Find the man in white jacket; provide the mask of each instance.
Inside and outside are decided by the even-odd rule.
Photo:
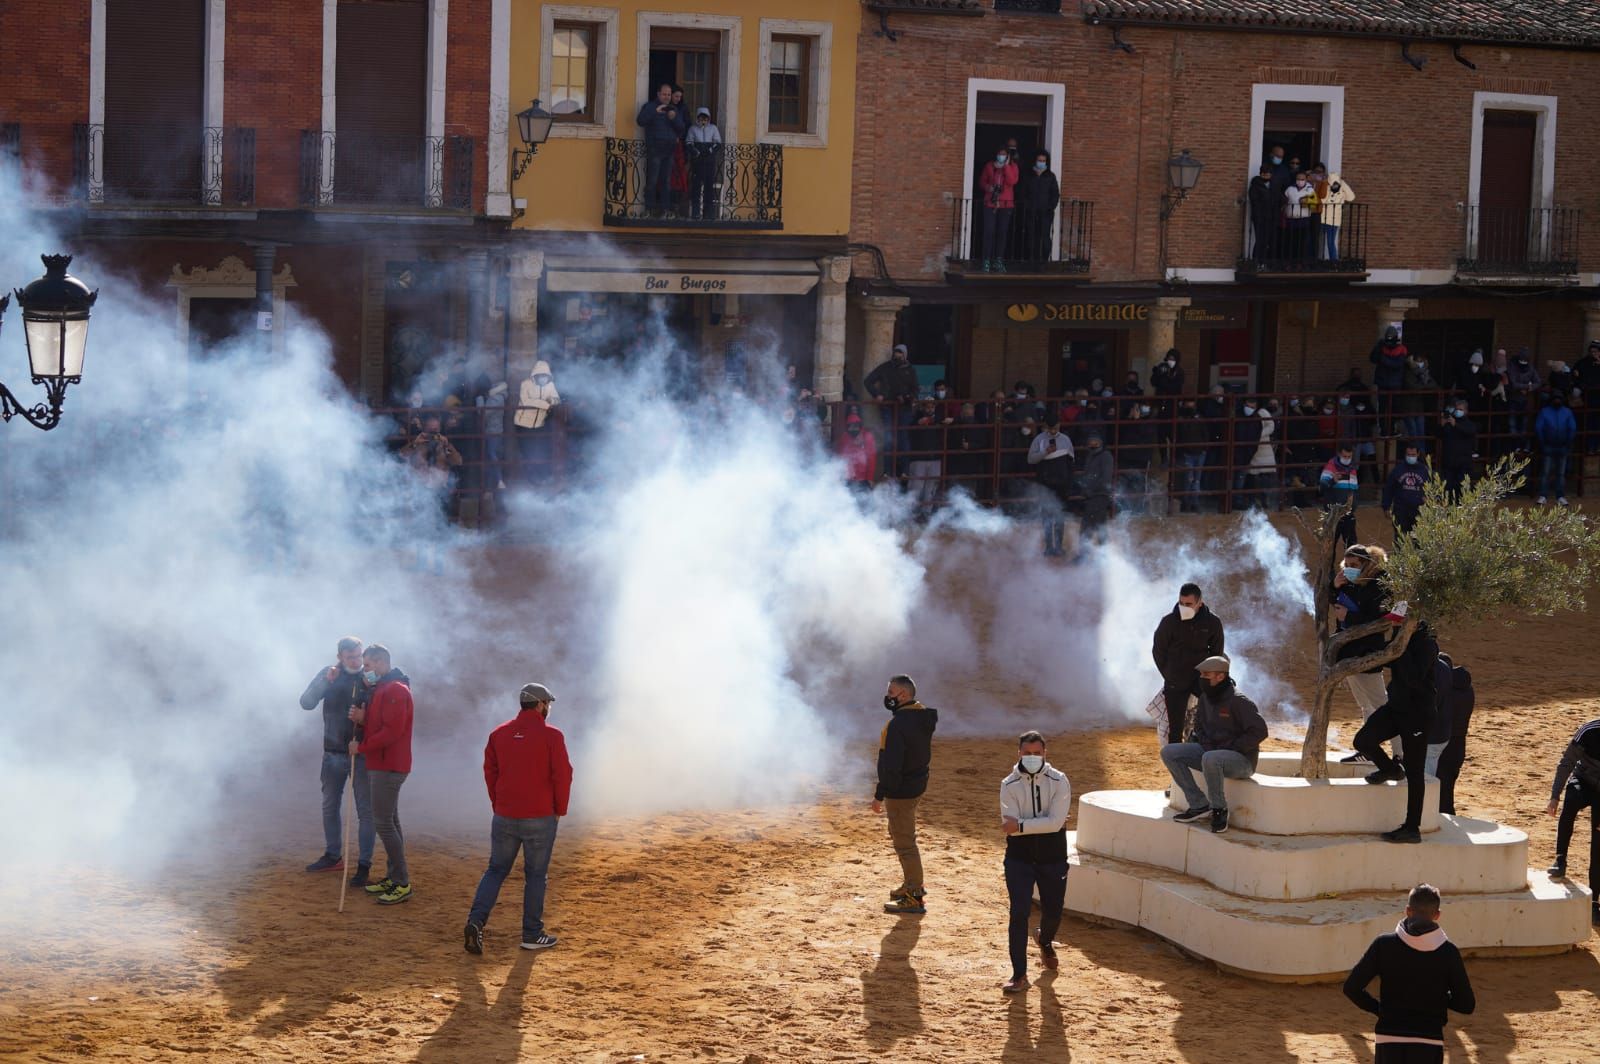
[[[1066,775],[1046,762],[1046,743],[1039,731],[1027,731],[1019,737],[1018,762],[1000,785],[1002,829],[1008,839],[1004,867],[1010,907],[1009,942],[1012,976],[1001,988],[1007,994],[1021,993],[1028,986],[1027,969],[1028,928],[1035,886],[1038,891],[1041,916],[1037,937],[1043,968],[1054,971],[1059,963],[1053,943],[1062,916],[1068,868],[1065,828],[1071,800],[1071,787]]]
[[[527,379],[521,382],[518,405],[513,420],[519,443],[519,456],[523,465],[524,478],[530,481],[550,474],[548,467],[551,455],[549,418],[551,410],[561,402],[549,365],[545,360],[539,360],[534,365]]]

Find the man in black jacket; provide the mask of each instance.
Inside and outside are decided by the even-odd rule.
[[[344,869],[342,812],[346,782],[353,775],[353,790],[358,823],[359,865],[351,884],[359,888],[367,884],[376,835],[365,755],[351,756],[349,748],[356,729],[349,716],[352,705],[364,704],[368,692],[362,681],[362,641],[354,637],[342,637],[336,645],[336,664],[318,671],[299,700],[304,710],[311,711],[321,704],[323,717],[321,784],[325,849],[323,855],[305,868],[307,872],[340,871]]]
[[[674,92],[672,84],[664,83],[658,87],[655,99],[642,104],[637,117],[637,125],[641,128],[646,150],[645,209],[650,216],[658,216],[669,207],[670,172],[679,142],[687,130],[686,118],[672,102]]]
[[[1159,623],[1154,635],[1152,653],[1154,661],[1163,678],[1163,692],[1168,718],[1167,742],[1183,742],[1189,696],[1197,693],[1199,679],[1196,667],[1207,658],[1225,654],[1225,636],[1222,622],[1204,604],[1200,587],[1192,582],[1181,586],[1177,604]]]
[[[1439,654],[1439,647],[1425,621],[1417,626],[1401,655],[1392,663],[1387,703],[1374,712],[1353,739],[1356,750],[1375,764],[1376,770],[1365,778],[1370,785],[1405,779],[1407,786],[1407,816],[1401,826],[1381,835],[1388,842],[1419,843],[1421,816],[1425,794],[1427,749],[1426,738],[1436,712],[1435,667]],[[1383,749],[1382,743],[1398,735],[1400,739],[1404,769]],[[1389,616],[1398,624],[1404,621],[1405,603],[1396,604]]]
[[[1248,208],[1252,231],[1251,258],[1257,262],[1264,262],[1276,257],[1276,245],[1283,204],[1282,186],[1274,178],[1274,167],[1264,162],[1256,178],[1250,182],[1247,192]]]
[[[1447,718],[1448,737],[1435,767],[1440,784],[1440,812],[1452,815],[1456,814],[1454,799],[1455,786],[1465,759],[1466,741],[1475,704],[1475,692],[1470,671],[1464,666],[1455,665],[1449,655],[1441,653],[1438,660],[1449,668],[1449,685],[1439,693],[1440,714]]]
[[[1579,813],[1586,808],[1590,810],[1590,840],[1588,880],[1592,898],[1592,920],[1600,925],[1600,868],[1595,860],[1600,854],[1600,718],[1580,726],[1559,762],[1547,811],[1548,815],[1557,816],[1560,803],[1555,862],[1548,871],[1552,878],[1565,878],[1568,850]]]
[[[1268,737],[1268,729],[1255,704],[1237,692],[1236,685],[1228,674],[1230,662],[1221,654],[1202,661],[1197,668],[1201,681],[1191,742],[1170,742],[1161,749],[1161,758],[1188,801],[1188,808],[1173,818],[1183,824],[1209,818],[1213,833],[1227,832],[1229,824],[1224,778],[1247,779],[1255,772],[1261,743]],[[1203,771],[1207,791],[1202,793],[1192,777],[1195,769]]]
[[[1452,501],[1457,501],[1463,483],[1471,472],[1473,457],[1477,447],[1478,428],[1475,422],[1469,419],[1466,399],[1455,399],[1448,405],[1442,417],[1439,433],[1441,442],[1440,453],[1440,475],[1444,479]]]
[[[1444,1059],[1443,1030],[1451,1010],[1467,1016],[1475,1010],[1475,998],[1459,951],[1439,926],[1440,894],[1433,886],[1424,883],[1410,890],[1405,915],[1393,932],[1377,937],[1347,978],[1342,991],[1355,1005],[1377,1016],[1375,1064],[1441,1064]],[[1374,978],[1381,979],[1380,998],[1374,998],[1366,989]]]
[[[891,891],[885,912],[923,915],[926,911],[923,870],[916,838],[916,808],[927,786],[931,756],[931,738],[936,727],[938,712],[916,700],[916,686],[908,675],[897,675],[889,680],[883,703],[892,716],[881,735],[877,763],[878,780],[871,806],[873,813],[887,813],[889,833],[904,875],[901,886]]]

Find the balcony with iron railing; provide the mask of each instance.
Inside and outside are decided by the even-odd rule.
[[[987,211],[970,199],[958,199],[953,202],[952,247],[948,259],[948,272],[958,275],[1040,275],[1058,279],[1088,280],[1091,268],[1094,203],[1078,200],[1063,201],[1052,210],[1023,207]]]
[[[1473,204],[1463,208],[1462,249],[1457,261],[1457,273],[1476,280],[1497,279],[1537,281],[1573,278],[1578,272],[1581,211],[1575,208],[1495,208]]]
[[[255,193],[255,130],[251,128],[196,127],[181,123],[145,123],[77,124],[73,128],[73,187],[77,196],[90,204],[141,207],[215,207],[252,205]]]
[[[1062,10],[1062,0],[994,0],[994,11],[999,12],[1015,12],[1041,14],[1060,14]]]
[[[303,207],[377,210],[466,212],[472,209],[475,139],[468,136],[412,136],[346,131],[305,130],[301,131],[300,200]]]
[[[610,226],[770,230],[783,228],[783,146],[771,144],[690,145],[660,149],[643,141],[606,138],[605,153],[603,224]]]
[[[1234,265],[1239,279],[1249,278],[1292,281],[1299,280],[1363,280],[1367,276],[1368,206],[1360,203],[1346,203],[1324,209],[1307,218],[1296,220],[1277,217],[1251,220],[1246,209],[1243,252]]]

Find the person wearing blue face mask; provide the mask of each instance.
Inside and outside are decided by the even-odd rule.
[[[980,198],[982,209],[982,240],[983,272],[1006,272],[1005,262],[1012,219],[1015,207],[1015,190],[1019,177],[1018,166],[1005,149],[1000,149],[991,161],[985,163],[979,181]]]
[[[1425,499],[1425,487],[1431,471],[1427,463],[1422,459],[1420,445],[1410,440],[1405,446],[1403,459],[1394,466],[1384,486],[1382,497],[1382,509],[1391,515],[1398,534],[1410,535]]]
[[[1041,150],[1035,153],[1031,178],[1023,188],[1020,223],[1023,257],[1034,263],[1045,263],[1055,260],[1053,234],[1055,214],[1061,199],[1060,187],[1056,175],[1050,171],[1050,157],[1048,152]]]
[[[1331,598],[1337,632],[1355,628],[1383,618],[1385,593],[1381,581],[1382,569],[1387,560],[1387,553],[1380,546],[1352,544],[1346,550],[1332,581]],[[1367,672],[1349,676],[1347,685],[1365,721],[1387,700],[1382,666]],[[1357,658],[1382,649],[1385,639],[1382,632],[1349,642],[1337,653],[1337,660]],[[1344,759],[1351,762],[1364,759],[1357,755]]]
[[[1066,775],[1046,761],[1046,741],[1040,732],[1031,730],[1019,736],[1018,761],[1000,785],[1001,828],[1007,840],[1004,868],[1009,904],[1009,949],[1012,971],[1010,980],[1001,985],[1006,994],[1020,993],[1028,987],[1027,971],[1028,933],[1034,890],[1039,891],[1040,925],[1034,940],[1040,948],[1042,967],[1053,972],[1059,964],[1053,941],[1061,923],[1068,870],[1065,828],[1071,801],[1071,787]]]

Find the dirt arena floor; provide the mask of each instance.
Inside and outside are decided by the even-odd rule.
[[[845,779],[822,789],[813,802],[783,809],[566,825],[557,843],[546,916],[560,947],[537,955],[517,949],[521,871],[507,881],[481,958],[463,952],[459,932],[485,858],[487,831],[407,832],[416,897],[386,910],[354,896],[344,915],[335,913],[337,879],[300,872],[317,848],[315,776],[295,773],[308,787],[248,811],[224,860],[207,858],[203,839],[159,889],[136,886],[87,855],[84,868],[61,869],[49,889],[91,904],[20,902],[15,882],[0,887],[0,1059],[55,1061],[593,1061],[1046,1061],[1224,1063],[1370,1061],[1371,1022],[1332,986],[1271,986],[1222,973],[1146,933],[1065,921],[1061,969],[1018,998],[1004,998],[1006,912],[995,791],[1014,754],[1014,740],[1004,736],[939,740],[921,836],[932,891],[926,918],[883,915],[880,896],[899,879],[882,823]],[[1477,677],[1479,707],[1457,802],[1463,813],[1508,822],[1531,834],[1530,863],[1550,859],[1555,822],[1542,814],[1555,761],[1577,724],[1600,714],[1600,613],[1452,630],[1446,645]],[[1480,1007],[1448,1028],[1449,1061],[1568,1063],[1600,1060],[1600,937],[1558,957],[1468,960]],[[1164,786],[1147,727],[1055,734],[1050,758],[1070,775],[1076,795],[1098,789]],[[1004,691],[1000,677],[975,676],[970,690],[940,691],[940,706]],[[1311,673],[1307,654],[1284,659],[1286,677],[1306,692]],[[1574,846],[1576,872],[1587,869],[1587,847]]]

